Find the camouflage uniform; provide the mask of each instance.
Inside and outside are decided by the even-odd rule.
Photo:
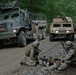
[[[39,41],[37,39],[34,43],[33,41],[33,44],[28,45],[26,49],[24,58],[22,62],[21,61],[21,65],[25,65],[23,64],[31,66],[37,65],[36,64],[38,61],[38,57],[40,50],[38,49],[39,43]]]
[[[61,43],[65,49],[67,53],[67,54],[62,60],[62,62],[59,68],[57,69],[62,70],[63,70],[67,68],[68,66],[72,64],[76,64],[76,50],[72,42],[70,41],[66,41],[65,43]]]
[[[52,70],[57,69],[55,68],[59,68],[60,64],[60,60],[58,59],[53,58],[49,59],[49,63],[48,61],[46,68],[47,67],[49,71]],[[51,63],[51,65],[48,64]]]
[[[39,37],[39,32],[38,23],[35,23],[35,25],[32,25],[32,28],[33,36],[35,39]]]
[[[49,71],[50,70],[53,70],[57,68],[59,70],[64,70],[69,66],[72,64],[76,64],[76,51],[75,47],[71,41],[67,41],[65,42],[61,41],[61,43],[63,47],[67,53],[65,57],[61,60],[58,60],[54,59],[53,64],[54,65],[48,66]],[[50,62],[51,62],[51,61],[50,60]]]

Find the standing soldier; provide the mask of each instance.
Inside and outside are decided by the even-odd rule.
[[[39,38],[39,31],[38,22],[35,22],[34,26],[33,24],[32,27],[33,36],[36,40],[36,38]]]
[[[39,41],[37,39],[36,41],[29,45],[26,50],[25,53],[24,60],[19,64],[24,65],[34,66],[39,63],[38,58],[38,57],[40,50],[38,49],[39,45]]]

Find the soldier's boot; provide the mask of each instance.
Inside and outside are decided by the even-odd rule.
[[[26,65],[26,62],[25,61],[21,61],[20,64],[21,65]]]
[[[71,65],[71,61],[70,60],[67,60],[64,62],[68,64]]]
[[[36,65],[40,64],[39,63],[39,60],[36,60]]]
[[[20,65],[24,65],[23,62],[20,62]]]
[[[57,68],[58,67],[56,63],[53,64],[53,65],[49,67],[49,70],[53,70]]]
[[[68,67],[67,63],[64,62],[63,64],[62,62],[58,69],[59,71],[64,70]]]
[[[26,65],[31,66],[36,66],[36,61],[30,60],[31,61],[26,61]]]
[[[25,55],[20,63],[20,65],[26,65],[26,58]]]

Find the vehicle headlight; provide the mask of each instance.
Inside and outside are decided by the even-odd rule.
[[[56,31],[57,34],[59,31]]]
[[[66,31],[66,33],[69,33],[71,31]]]
[[[18,30],[13,30],[14,33],[18,32],[16,31]]]

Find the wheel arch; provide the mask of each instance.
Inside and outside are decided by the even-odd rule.
[[[24,27],[22,27],[18,30],[17,37],[20,32],[21,31],[22,31],[26,32],[26,28]]]

